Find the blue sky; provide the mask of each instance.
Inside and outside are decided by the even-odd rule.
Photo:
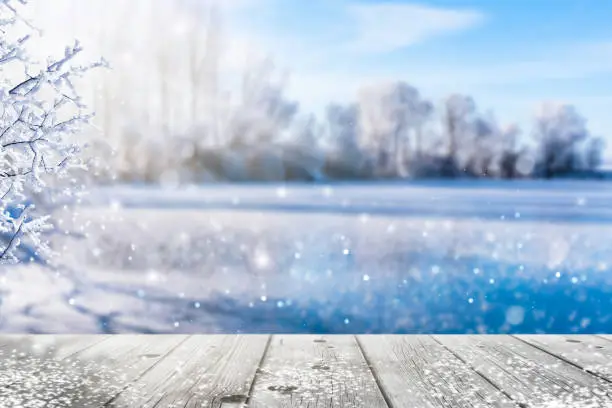
[[[378,81],[400,79],[417,86],[425,96],[437,101],[453,91],[473,95],[482,110],[492,109],[501,122],[516,122],[526,129],[538,104],[544,101],[555,101],[575,104],[581,113],[588,118],[592,133],[612,138],[612,1],[580,0],[435,0],[415,2],[400,0],[382,2],[371,0],[232,0],[226,31],[236,41],[249,49],[271,54],[279,67],[290,69],[291,75],[289,93],[301,101],[304,109],[318,111],[330,101],[346,102],[354,98],[359,87]]]

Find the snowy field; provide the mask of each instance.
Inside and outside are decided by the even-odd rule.
[[[117,187],[94,190],[73,218],[57,214],[71,234],[54,240],[66,269],[60,274],[35,266],[13,267],[0,272],[0,332],[90,333],[99,332],[232,333],[236,332],[405,333],[611,332],[612,324],[612,182],[455,182],[451,183],[298,185],[218,185],[179,190],[167,190],[139,187]]]

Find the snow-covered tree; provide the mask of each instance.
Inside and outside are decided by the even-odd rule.
[[[591,139],[587,142],[585,156],[585,161],[586,169],[590,171],[597,170],[603,163],[603,155],[606,145],[605,141],[601,138],[597,137]]]
[[[498,168],[501,151],[501,132],[495,120],[492,116],[477,116],[470,125],[469,135],[463,143],[466,144],[465,152],[466,160],[465,169],[472,175],[480,177],[488,177],[498,174]]]
[[[359,143],[361,124],[359,107],[355,104],[342,105],[340,104],[331,104],[326,108],[327,136],[327,141],[326,153],[327,158],[326,171],[330,177],[354,177],[360,172],[363,165],[363,151]]]
[[[331,104],[326,109],[326,117],[329,129],[329,142],[331,149],[339,152],[341,151],[354,150],[358,149],[358,145],[360,122],[359,108],[354,104],[347,105]]]
[[[529,167],[525,169],[526,151],[525,147],[520,148],[518,140],[521,130],[517,125],[512,124],[500,130],[501,144],[501,150],[499,160],[499,177],[512,179],[514,178],[527,176],[532,171]],[[522,167],[518,164],[523,164],[523,167]]]
[[[453,94],[448,97],[444,103],[444,132],[447,139],[447,158],[450,166],[455,170],[462,170],[466,164],[471,153],[471,138],[473,135],[472,129],[476,106],[473,98],[465,95]]]
[[[236,145],[252,145],[260,143],[270,143],[278,141],[284,131],[288,129],[295,117],[299,109],[299,103],[289,100],[285,95],[286,75],[275,76],[276,71],[270,59],[266,59],[256,64],[244,73],[242,84],[241,101],[235,109],[228,127],[231,129],[230,142]]]
[[[417,160],[421,157],[424,150],[428,146],[425,146],[425,140],[423,140],[423,129],[426,123],[430,120],[432,115],[434,112],[434,106],[432,102],[428,100],[423,99],[418,102],[416,106],[414,126],[415,126],[415,154],[414,156]]]
[[[376,150],[378,158],[385,158],[386,163],[377,163],[384,173],[406,177],[409,163],[423,153],[423,128],[433,112],[433,104],[429,101],[424,99],[417,88],[402,81],[393,81],[363,88],[360,93],[360,107],[362,114],[363,146]]]
[[[324,133],[324,128],[318,121],[314,114],[302,116],[296,119],[294,125],[294,130],[283,143],[283,158],[284,164],[287,169],[286,175],[290,179],[320,179],[322,176],[322,170],[325,160],[325,154],[320,144]]]
[[[563,104],[546,103],[541,106],[536,118],[534,137],[537,143],[537,150],[536,171],[537,175],[549,178],[559,175],[567,175],[584,168],[584,143],[588,141],[590,137],[585,118],[578,113],[574,106]]]
[[[2,157],[0,164],[0,263],[13,263],[27,258],[47,259],[51,252],[43,234],[52,227],[50,216],[33,201],[43,202],[57,198],[49,193],[58,185],[56,180],[68,177],[73,169],[84,167],[78,155],[81,146],[74,137],[93,115],[83,103],[75,87],[75,78],[103,62],[84,66],[74,64],[75,58],[83,49],[78,42],[66,48],[63,56],[42,62],[34,60],[27,51],[29,44],[35,41],[38,33],[26,20],[21,18],[20,8],[27,7],[27,0],[0,0],[0,138],[0,153]],[[70,195],[75,191],[67,185],[60,192]],[[20,251],[22,244],[28,244],[28,251]]]

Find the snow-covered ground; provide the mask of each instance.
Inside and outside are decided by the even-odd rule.
[[[0,272],[0,331],[5,332],[316,332],[321,333],[406,332],[583,332],[611,332],[612,324],[612,183],[594,182],[443,182],[403,184],[267,185],[216,185],[178,190],[131,187],[101,188],[93,191],[74,217],[58,215],[72,234],[54,241],[68,270],[60,275],[37,266],[12,267]]]

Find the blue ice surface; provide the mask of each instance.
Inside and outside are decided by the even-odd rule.
[[[458,259],[438,254],[420,254],[410,257],[411,248],[398,248],[385,263],[394,270],[379,271],[371,270],[372,282],[361,282],[363,267],[347,256],[340,261],[324,256],[314,263],[302,266],[319,275],[332,264],[337,274],[329,283],[329,295],[301,293],[293,300],[269,295],[266,301],[230,296],[220,292],[211,297],[181,299],[151,295],[148,301],[162,303],[170,308],[169,321],[187,322],[196,328],[199,321],[217,320],[218,331],[228,333],[581,333],[612,333],[612,271],[595,271],[592,266],[561,265],[551,269],[543,265],[530,265],[526,268],[518,262],[495,260],[487,256],[469,256]],[[358,183],[270,185],[266,184],[212,185],[179,190],[171,194],[147,187],[114,189],[113,197],[126,209],[195,209],[204,211],[227,210],[266,213],[332,214],[353,217],[360,214],[398,218],[447,218],[469,220],[503,220],[509,223],[539,222],[572,224],[579,233],[582,226],[603,227],[612,223],[612,182],[480,182]],[[114,327],[112,319],[104,318],[104,332],[128,330],[148,332],[146,327]],[[428,271],[435,264],[442,272],[435,274],[424,274],[418,280],[406,272],[414,266]],[[609,253],[597,253],[598,259],[612,266],[612,235],[598,238],[611,244]],[[300,237],[299,231],[291,237]]]

